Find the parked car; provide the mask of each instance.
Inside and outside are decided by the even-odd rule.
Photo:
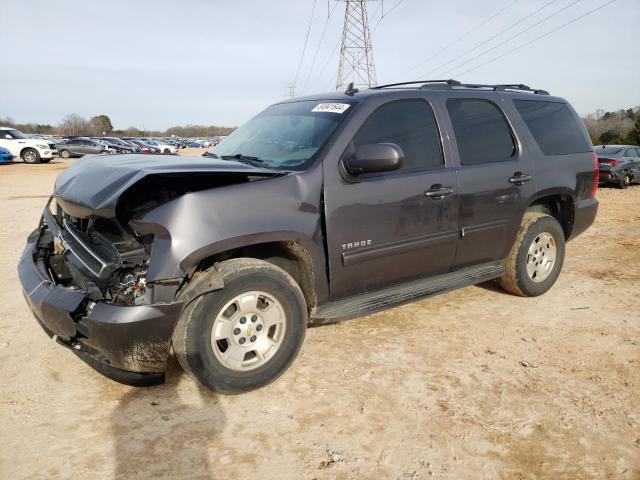
[[[139,149],[135,146],[115,137],[103,137],[104,141],[108,143],[119,153],[137,153]]]
[[[0,146],[8,150],[15,157],[20,157],[24,163],[34,164],[41,163],[49,163],[58,153],[55,144],[39,139],[31,139],[27,137],[21,132],[10,127],[0,127]]]
[[[598,163],[588,135],[578,115],[564,99],[521,85],[467,85],[449,81],[382,86],[360,92],[355,89],[289,100],[266,109],[215,147],[207,158],[171,157],[162,162],[120,155],[76,163],[60,174],[39,226],[29,237],[19,267],[19,277],[29,306],[45,331],[105,375],[129,384],[148,385],[162,381],[171,346],[184,370],[208,388],[225,393],[244,392],[270,383],[287,369],[300,350],[308,322],[325,323],[363,315],[434,294],[496,278],[505,291],[530,298],[547,292],[559,276],[565,256],[565,242],[581,234],[593,223],[597,212]]]
[[[167,154],[177,154],[177,147],[174,146],[162,141],[158,140],[146,140],[146,143],[152,145],[158,149],[160,153]]]
[[[159,149],[155,146],[148,143],[139,139],[131,138],[128,137],[124,139],[140,148],[140,153],[160,153]]]
[[[0,147],[0,164],[7,163],[12,163],[14,158],[14,155],[7,149],[3,147]]]
[[[85,155],[92,155],[106,153],[108,152],[107,146],[101,143],[86,137],[75,137],[57,145],[62,158],[81,157]]]
[[[598,157],[600,183],[605,184],[612,184],[624,189],[633,183],[640,183],[640,147],[632,145],[603,145],[595,147],[595,151]]]
[[[89,138],[95,142],[103,146],[105,150],[105,153],[112,154],[120,153],[116,147],[109,142],[108,142],[101,137],[87,137]]]

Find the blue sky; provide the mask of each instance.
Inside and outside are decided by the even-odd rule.
[[[108,2],[81,0],[0,0],[0,117],[10,116],[18,121],[57,123],[68,112],[83,115],[108,114],[118,129],[134,125],[152,130],[190,123],[236,126],[268,105],[288,96],[287,84],[294,81],[314,0],[240,0],[223,2],[211,0],[112,0]],[[640,0],[619,0],[557,32],[470,72],[463,72],[512,49],[608,1],[582,0],[502,46],[495,46],[577,0],[448,0],[403,0],[380,22],[381,1],[369,2],[375,59],[379,83],[419,78],[452,77],[475,83],[526,83],[569,99],[579,113],[640,105]],[[314,93],[334,89],[344,6],[331,0],[317,0],[307,48],[298,80],[297,93]],[[463,54],[540,8],[538,13],[473,51]],[[334,9],[326,28],[324,42],[318,43],[329,9]],[[389,12],[400,0],[384,0],[384,9]],[[457,69],[450,69],[481,53],[478,58]],[[493,20],[476,27],[504,8]],[[309,71],[319,44],[314,70]]]

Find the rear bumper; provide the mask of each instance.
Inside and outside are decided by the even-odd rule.
[[[58,342],[74,351],[79,357],[101,373],[121,383],[142,386],[162,382],[170,349],[171,336],[182,309],[182,303],[127,306],[122,306],[90,301],[82,290],[54,284],[43,259],[38,257],[37,252],[40,233],[39,229],[30,235],[18,267],[19,276],[25,298],[36,320],[50,337],[57,337]]]
[[[588,227],[592,225],[595,220],[597,214],[599,202],[596,198],[589,198],[581,201],[577,203],[575,208],[574,223],[570,239],[572,239],[584,232]]]

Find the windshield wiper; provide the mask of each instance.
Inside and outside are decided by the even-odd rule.
[[[264,166],[265,160],[261,159],[257,157],[245,155],[240,153],[232,155],[223,155],[218,158],[225,160],[237,160],[241,162],[255,166]]]

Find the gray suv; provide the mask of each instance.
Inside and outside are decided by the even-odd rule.
[[[208,388],[225,393],[239,393],[265,385],[286,370],[300,350],[308,323],[329,323],[366,314],[467,285],[496,279],[507,292],[524,297],[544,294],[560,275],[567,242],[592,225],[597,211],[598,162],[586,131],[572,107],[563,99],[523,85],[468,85],[451,80],[417,82],[304,97],[275,104],[253,118],[202,157],[157,158],[140,155],[109,156],[78,161],[60,175],[37,229],[29,236],[18,270],[27,303],[45,332],[108,377],[135,386],[162,382],[171,348],[184,370]]]

